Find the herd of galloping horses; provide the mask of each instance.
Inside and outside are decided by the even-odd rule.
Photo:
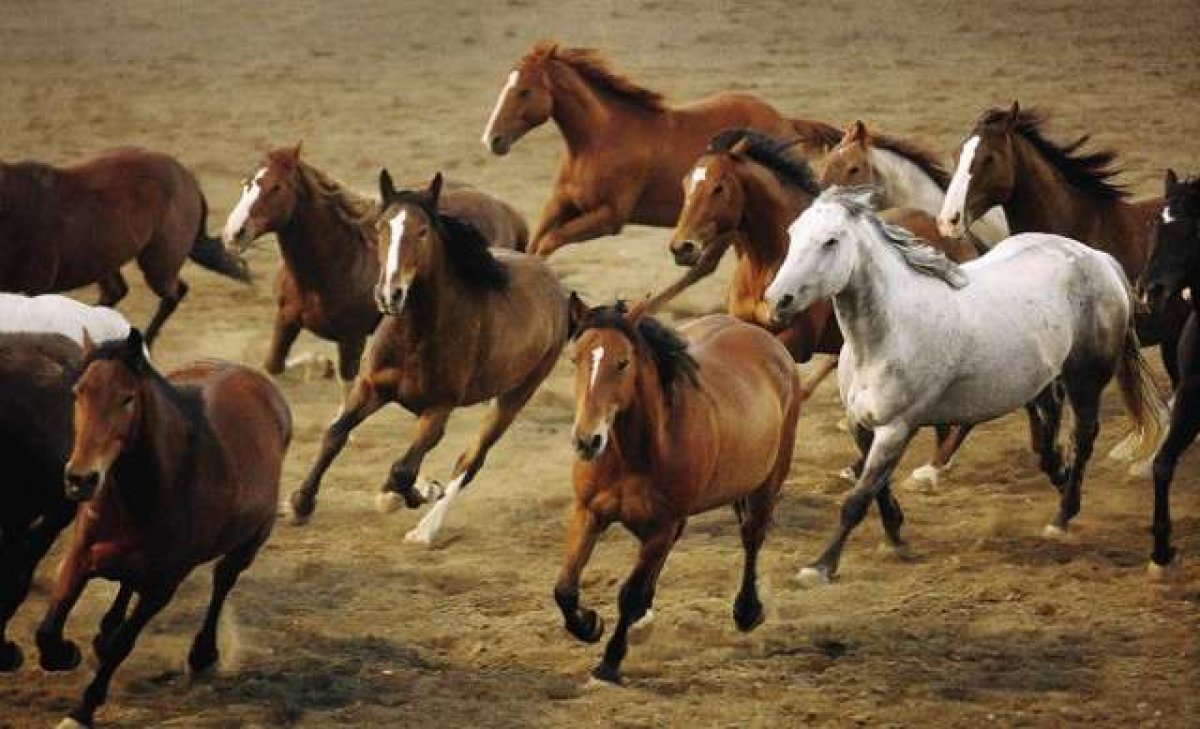
[[[1155,453],[1152,568],[1172,564],[1168,492],[1176,462],[1200,430],[1200,368],[1195,297],[1200,285],[1200,181],[1167,173],[1165,197],[1131,203],[1115,178],[1114,155],[1048,139],[1043,114],[1014,105],[986,111],[970,129],[952,172],[920,145],[854,123],[845,131],[819,121],[789,119],[750,93],[723,93],[679,107],[614,72],[599,53],[543,41],[522,58],[507,77],[482,136],[491,152],[504,156],[525,133],[552,119],[567,144],[554,187],[532,234],[513,207],[464,183],[434,177],[423,188],[402,188],[382,170],[377,201],[358,196],[301,157],[300,146],[274,149],[249,174],[219,239],[206,233],[207,204],[194,175],[166,154],[119,149],[64,168],[33,162],[0,164],[0,291],[0,331],[0,451],[17,469],[0,495],[0,671],[16,671],[24,656],[3,630],[27,594],[39,562],[68,523],[75,529],[36,640],[41,667],[55,671],[78,667],[82,652],[63,630],[87,581],[100,576],[121,585],[92,642],[99,669],[62,726],[91,726],[114,672],[144,628],[196,566],[215,560],[212,600],[187,658],[195,673],[217,664],[216,627],[225,598],[270,534],[278,510],[281,467],[293,431],[289,407],[270,377],[235,362],[203,361],[160,375],[149,349],[189,290],[179,273],[186,258],[239,281],[250,279],[242,252],[273,232],[282,254],[274,330],[264,369],[279,375],[301,329],[336,343],[343,399],[306,479],[290,496],[291,517],[299,525],[313,518],[322,477],[358,425],[386,404],[396,402],[418,417],[415,438],[388,470],[379,497],[380,509],[431,507],[406,540],[432,544],[450,507],[568,346],[575,367],[574,492],[565,559],[553,591],[568,633],[589,643],[604,636],[604,620],[580,602],[580,578],[601,532],[618,521],[641,542],[636,564],[619,591],[618,620],[593,677],[616,683],[632,627],[649,618],[660,570],[690,515],[732,504],[740,525],[746,563],[732,613],[738,629],[750,631],[764,620],[756,583],[758,554],[790,466],[802,402],[835,369],[849,427],[861,454],[830,545],[800,576],[813,584],[833,578],[847,537],[875,502],[889,543],[901,548],[903,513],[891,489],[892,471],[918,428],[936,429],[936,452],[913,476],[936,481],[974,425],[1025,407],[1034,452],[1061,499],[1047,531],[1063,532],[1080,509],[1083,477],[1099,428],[1100,392],[1115,378],[1135,428],[1113,454],[1136,463]],[[562,246],[620,232],[626,223],[673,227],[669,251],[685,270],[679,280],[640,302],[591,305],[564,289],[547,258]],[[678,293],[714,271],[730,247],[736,259],[725,314],[703,316],[672,329],[653,315]],[[444,486],[420,476],[425,455],[440,442],[454,409],[490,400],[491,408]],[[134,259],[161,302],[143,334],[110,309],[128,292],[120,267]],[[1175,392],[1169,408],[1139,351],[1157,343]],[[101,288],[99,308],[50,294],[95,283]],[[1073,412],[1072,453],[1062,453],[1058,437],[1065,406]],[[796,365],[816,357],[817,365],[802,383]]]

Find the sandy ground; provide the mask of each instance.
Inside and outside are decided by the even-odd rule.
[[[625,663],[628,688],[592,691],[582,685],[600,650],[568,639],[550,597],[569,492],[570,365],[564,361],[491,458],[432,551],[402,543],[418,514],[377,515],[371,498],[413,428],[412,417],[391,409],[368,423],[329,474],[318,512],[305,529],[283,524],[235,592],[225,621],[223,671],[194,685],[182,672],[187,643],[198,626],[210,579],[200,570],[153,625],[119,673],[101,719],[107,726],[696,726],[1200,726],[1200,497],[1197,452],[1184,460],[1175,484],[1176,529],[1183,559],[1173,582],[1158,587],[1146,579],[1150,485],[1100,457],[1086,482],[1084,510],[1067,542],[1039,536],[1057,502],[1026,448],[1025,423],[1015,416],[978,429],[949,480],[934,492],[899,487],[915,557],[906,563],[875,551],[881,534],[874,516],[853,536],[836,585],[801,590],[794,573],[817,553],[834,522],[843,487],[834,474],[853,457],[833,386],[822,389],[803,413],[794,466],[762,562],[769,621],[749,637],[736,633],[729,613],[742,558],[731,512],[695,518],[669,562],[658,590],[656,629]],[[1060,136],[1088,131],[1124,152],[1128,181],[1139,194],[1157,193],[1163,166],[1200,170],[1199,11],[1195,3],[1062,0],[961,4],[927,0],[854,3],[734,2],[594,2],[282,3],[66,2],[7,0],[0,7],[0,156],[61,161],[115,144],[135,143],[172,152],[197,171],[210,199],[214,231],[236,199],[237,183],[267,147],[303,140],[306,158],[357,188],[372,192],[379,165],[412,180],[442,169],[508,198],[533,220],[550,184],[561,141],[550,127],[536,131],[502,160],[488,156],[477,139],[509,64],[536,39],[548,35],[607,49],[622,69],[678,101],[727,88],[754,89],[790,113],[844,124],[857,117],[896,133],[918,136],[948,156],[983,106],[1019,100],[1051,109]],[[169,366],[207,355],[260,363],[273,310],[270,281],[278,256],[270,244],[251,256],[260,281],[245,289],[188,265],[192,293],[165,330],[156,357]],[[621,236],[565,250],[552,261],[567,284],[593,299],[642,295],[676,276],[661,230],[631,229]],[[91,671],[49,676],[30,666],[0,680],[0,726],[48,726],[70,707]],[[280,382],[296,413],[296,440],[285,467],[285,492],[298,484],[339,401],[335,383],[289,375]],[[584,582],[584,597],[612,619],[617,585],[632,564],[633,540],[614,529],[600,547]],[[479,423],[479,409],[460,412],[426,470],[442,478]],[[49,559],[13,630],[28,652],[57,559]],[[89,640],[110,588],[97,584],[85,597],[67,630],[80,642]],[[721,299],[723,275],[682,299],[677,311],[688,315],[713,309]],[[1125,428],[1115,396],[1108,399],[1098,453],[1105,453]],[[152,302],[138,281],[122,309],[144,324]],[[923,436],[905,462],[906,473],[929,448]],[[303,337],[296,351],[333,351],[327,344]]]

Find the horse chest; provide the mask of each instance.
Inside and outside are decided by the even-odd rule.
[[[900,369],[888,361],[876,365],[856,370],[845,388],[843,399],[850,420],[867,428],[873,428],[888,422],[898,414],[897,403],[907,401],[905,380]]]

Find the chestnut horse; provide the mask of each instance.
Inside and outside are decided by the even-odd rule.
[[[278,307],[265,369],[272,374],[283,373],[291,347],[302,329],[338,344],[339,374],[345,390],[357,375],[365,343],[381,318],[371,291],[379,276],[380,262],[375,239],[376,213],[373,202],[352,192],[300,157],[300,145],[272,150],[243,184],[242,194],[225,223],[222,238],[230,252],[240,256],[253,241],[269,233],[275,232],[283,259],[277,278]],[[442,211],[465,219],[487,234],[494,245],[524,250],[529,235],[523,219],[512,207],[467,185],[456,185],[448,189],[441,202]]]
[[[120,589],[92,644],[100,667],[63,725],[91,727],[97,708],[104,703],[113,673],[131,651],[141,630],[171,599],[177,588],[195,567],[216,559],[211,602],[188,656],[189,668],[198,674],[217,663],[216,629],[223,603],[241,572],[249,566],[274,526],[282,461],[291,437],[291,417],[286,401],[268,378],[241,365],[214,361],[194,363],[163,378],[145,358],[142,336],[134,329],[128,338],[96,345],[86,342],[84,368],[75,388],[74,443],[63,474],[66,497],[81,503],[75,519],[74,538],[60,570],[48,610],[36,634],[43,669],[57,671],[74,669],[82,659],[77,645],[62,636],[66,620],[87,582],[96,576],[120,582]],[[138,599],[129,613],[129,603],[136,592]]]
[[[462,220],[439,212],[442,178],[438,173],[425,191],[397,191],[385,169],[380,180],[379,246],[388,253],[376,292],[377,303],[385,315],[370,342],[364,370],[356,379],[343,412],[326,430],[318,456],[302,486],[290,496],[294,517],[301,524],[312,515],[322,476],[345,445],[352,430],[387,403],[396,402],[419,417],[415,440],[392,466],[378,502],[384,512],[398,508],[401,499],[410,508],[418,508],[431,494],[419,494],[415,486],[424,455],[441,441],[450,414],[456,408],[495,400],[478,436],[457,461],[443,497],[405,538],[410,541],[432,544],[452,500],[471,482],[491,449],[554,366],[567,337],[567,300],[552,270],[539,259],[505,249],[489,249],[482,233]]]
[[[1200,292],[1200,176],[1180,182],[1174,171],[1167,170],[1165,182],[1165,203],[1160,213],[1156,243],[1142,282],[1150,304],[1155,310],[1164,307],[1170,299],[1190,288],[1190,312],[1180,338],[1177,364],[1180,377],[1176,390],[1169,432],[1153,462],[1154,506],[1152,525],[1153,547],[1150,566],[1153,573],[1172,565],[1176,550],[1171,544],[1171,522],[1169,500],[1170,485],[1179,459],[1200,432],[1200,301],[1197,297]]]
[[[839,144],[832,149],[823,161],[820,178],[822,188],[834,186],[851,187],[870,185],[881,190],[876,203],[879,208],[903,207],[917,209],[933,217],[940,213],[951,176],[937,156],[920,145],[905,139],[870,131],[861,121],[856,121],[847,130]],[[987,248],[1009,236],[1002,208],[993,208],[972,224],[969,232]]]
[[[536,44],[509,75],[483,133],[483,142],[494,154],[503,155],[526,133],[552,118],[563,135],[567,149],[552,192],[533,235],[532,252],[545,257],[564,245],[619,233],[626,223],[666,227],[675,225],[684,199],[677,183],[714,134],[729,127],[749,127],[781,137],[799,136],[808,152],[822,152],[840,139],[841,131],[823,122],[784,118],[777,110],[751,93],[724,92],[680,107],[669,107],[659,93],[647,89],[614,72],[599,53],[590,49],[560,47],[557,43],[546,41]]]
[[[74,504],[64,497],[62,487],[62,471],[71,447],[72,386],[83,356],[80,347],[59,333],[0,333],[0,398],[5,404],[0,410],[0,459],[5,465],[5,486],[0,491],[0,671],[14,671],[24,662],[20,647],[6,639],[7,624],[27,596],[36,567],[75,512]]]
[[[129,291],[120,267],[135,257],[149,286],[161,301],[146,330],[146,343],[151,345],[162,326],[188,292],[188,287],[178,274],[187,257],[206,268],[241,282],[250,280],[243,263],[228,255],[219,242],[206,233],[207,204],[194,175],[169,155],[134,148],[120,148],[62,168],[38,162],[0,163],[0,290],[30,294],[64,291],[95,283],[100,284],[100,305],[115,306]]]
[[[689,517],[731,503],[739,520],[745,559],[741,585],[732,610],[737,628],[750,632],[764,620],[757,588],[757,558],[791,462],[801,401],[799,380],[787,349],[765,331],[726,315],[711,315],[689,322],[677,334],[647,315],[648,301],[627,312],[621,304],[590,309],[572,296],[571,315],[575,342],[575,417],[572,436],[578,456],[573,472],[575,501],[567,533],[566,558],[553,592],[569,633],[582,641],[597,642],[605,626],[594,610],[580,607],[579,580],[601,533],[615,521],[627,528],[641,543],[636,565],[619,592],[619,621],[593,677],[618,683],[629,629],[651,610],[660,571]]]

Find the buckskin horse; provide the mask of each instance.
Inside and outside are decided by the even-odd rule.
[[[134,258],[153,292],[159,297],[159,304],[146,330],[146,343],[151,346],[162,326],[188,292],[188,285],[179,277],[180,269],[187,258],[217,273],[244,282],[250,279],[243,263],[226,253],[219,241],[206,233],[207,204],[194,175],[169,155],[135,148],[122,147],[61,168],[38,162],[0,163],[0,290],[28,294],[59,292],[97,283],[101,289],[100,305],[115,306],[129,291],[120,269],[123,264]]]
[[[749,127],[780,137],[798,136],[807,151],[822,152],[839,141],[841,131],[823,122],[784,118],[777,110],[751,93],[725,92],[681,106],[669,107],[662,96],[614,72],[600,53],[591,49],[563,47],[551,40],[537,43],[509,74],[481,137],[487,149],[504,156],[521,136],[552,118],[566,142],[566,154],[560,165],[553,190],[534,232],[531,252],[546,257],[564,245],[619,233],[626,223],[666,227],[674,226],[684,200],[678,182],[714,134],[731,127]]]
[[[984,422],[1033,402],[1041,417],[1034,422],[1042,468],[1061,493],[1059,511],[1047,528],[1047,534],[1062,534],[1080,509],[1083,477],[1099,428],[1100,395],[1115,374],[1138,437],[1140,454],[1152,452],[1161,433],[1162,405],[1139,349],[1133,325],[1133,300],[1128,282],[1114,257],[1062,236],[1030,233],[1009,237],[985,256],[960,267],[901,229],[884,224],[870,211],[871,190],[830,188],[791,226],[788,256],[765,295],[774,315],[783,319],[819,299],[831,296],[846,339],[839,361],[839,389],[865,463],[857,483],[843,503],[839,526],[824,553],[800,574],[804,581],[827,582],[836,572],[844,543],[875,500],[889,544],[901,548],[902,512],[890,489],[890,477],[916,429],[933,424]],[[1074,457],[1065,466],[1057,442],[1065,395],[1074,414]]]
[[[143,628],[171,599],[180,584],[196,566],[216,559],[211,602],[187,658],[194,674],[210,669],[217,663],[216,628],[226,596],[267,539],[275,521],[282,461],[291,437],[291,417],[286,401],[268,377],[240,365],[215,361],[197,362],[162,377],[146,359],[142,336],[134,329],[128,338],[95,345],[85,341],[83,371],[75,387],[73,443],[62,477],[66,496],[79,503],[72,542],[61,567],[47,612],[36,633],[42,668],[57,671],[74,669],[82,659],[78,646],[63,637],[66,620],[87,582],[96,576],[117,581],[121,586],[92,644],[100,665],[82,697],[60,727],[90,727],[118,666],[128,656]]]
[[[380,176],[381,211],[378,220],[379,246],[388,252],[376,289],[377,304],[385,315],[371,340],[364,370],[355,381],[343,411],[325,432],[318,457],[301,487],[290,496],[295,522],[304,523],[312,515],[322,476],[346,444],[351,431],[386,404],[395,401],[418,416],[417,434],[407,450],[392,466],[377,503],[383,511],[395,510],[401,503],[415,509],[431,497],[432,486],[422,495],[415,486],[424,455],[441,441],[450,413],[457,408],[494,400],[476,440],[459,457],[443,495],[405,539],[431,545],[455,496],[473,480],[489,452],[555,365],[567,338],[567,299],[552,270],[538,258],[503,249],[490,249],[481,232],[462,220],[439,212],[442,177],[438,173],[424,191],[396,190],[386,170]]]
[[[573,471],[575,501],[568,527],[565,561],[553,591],[569,634],[591,644],[602,637],[605,625],[594,610],[580,607],[579,581],[599,537],[612,522],[623,524],[641,543],[635,567],[619,590],[619,621],[592,676],[603,681],[619,682],[630,628],[651,610],[660,571],[690,516],[732,503],[739,522],[745,556],[741,585],[732,608],[738,630],[751,631],[765,619],[757,588],[757,560],[782,486],[790,468],[801,401],[800,384],[790,355],[778,340],[762,329],[726,315],[711,315],[689,322],[676,333],[647,315],[648,301],[627,312],[621,304],[590,309],[574,296],[571,301],[575,372],[575,417],[571,435],[577,455]]]
[[[300,157],[300,145],[272,150],[243,184],[242,193],[223,227],[222,239],[232,254],[240,256],[253,241],[274,231],[283,259],[277,278],[278,305],[271,342],[264,367],[271,375],[283,373],[289,352],[301,330],[307,330],[320,337],[337,343],[339,363],[338,370],[345,391],[358,373],[365,342],[381,319],[372,291],[379,277],[380,255],[375,242],[377,211],[373,201],[357,195]],[[449,185],[440,202],[443,212],[463,218],[486,234],[494,246],[524,250],[528,237],[526,223],[511,206],[466,184]]]

